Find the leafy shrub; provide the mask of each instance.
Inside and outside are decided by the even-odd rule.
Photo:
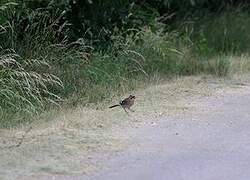
[[[245,11],[243,11],[241,7],[234,9],[230,8],[227,10],[219,14],[207,14],[205,17],[201,17],[197,19],[192,19],[187,23],[183,25],[182,29],[186,31],[191,34],[191,39],[195,44],[196,52],[205,55],[210,55],[220,53],[232,53],[236,54],[245,53],[249,51],[250,45],[249,46],[250,37],[248,31],[250,22],[249,13]]]

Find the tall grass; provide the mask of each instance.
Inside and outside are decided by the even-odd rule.
[[[49,66],[46,62],[36,59],[23,59],[16,54],[12,53],[5,53],[0,55],[0,99],[1,97],[0,105],[1,115],[0,119],[0,123],[2,127],[8,127],[11,125],[25,121],[23,118],[27,118],[32,115],[38,113],[45,108],[49,101],[49,103],[57,104],[60,99],[57,95],[52,93],[49,88],[51,86],[62,86],[61,81],[55,76],[51,74],[42,72],[37,72],[36,69],[44,67],[49,68]]]
[[[133,72],[138,72],[142,75],[149,76],[156,74],[167,77],[185,75],[190,75],[203,73],[220,75],[226,75],[228,71],[227,69],[229,68],[227,60],[223,55],[218,54],[214,54],[214,56],[209,56],[209,54],[202,54],[202,52],[197,52],[196,46],[205,46],[202,44],[200,45],[199,42],[192,41],[191,37],[186,34],[183,36],[180,32],[176,31],[170,32],[164,32],[160,31],[156,32],[152,32],[149,28],[138,32],[136,37],[131,38],[127,37],[123,40],[124,44],[122,52],[127,52],[125,57],[123,54],[120,58],[125,59],[126,57],[130,60],[133,56],[132,66],[138,70]],[[129,52],[133,52],[132,54]],[[136,54],[137,56],[133,55]]]
[[[154,26],[146,26],[139,29],[131,29],[111,34],[109,38],[111,43],[103,49],[90,43],[85,37],[80,38],[74,42],[69,42],[67,35],[69,24],[61,19],[64,15],[63,12],[56,12],[52,15],[47,11],[41,9],[37,11],[23,12],[31,24],[24,28],[26,33],[20,34],[20,28],[25,21],[19,13],[18,19],[5,21],[1,24],[2,31],[0,37],[2,41],[0,59],[0,87],[1,127],[8,127],[25,122],[34,114],[38,114],[53,104],[62,104],[71,105],[95,103],[111,97],[116,94],[124,93],[135,88],[137,82],[147,81],[156,75],[163,78],[170,78],[181,75],[206,74],[213,74],[219,76],[225,76],[230,72],[231,60],[227,54],[247,52],[249,39],[247,30],[249,18],[247,13],[243,12],[222,13],[219,17],[210,16],[190,21],[174,31],[164,31],[163,25],[156,22]]]
[[[0,127],[10,127],[13,125],[28,122],[32,115],[37,114],[45,110],[48,104],[58,104],[61,99],[57,94],[52,91],[53,87],[62,88],[63,84],[59,78],[48,71],[52,68],[48,63],[46,57],[41,55],[37,56],[33,55],[27,55],[28,51],[30,53],[39,51],[36,45],[40,42],[38,36],[34,36],[34,37],[21,42],[18,41],[16,27],[14,21],[8,21],[7,19],[1,18],[1,24],[0,37],[2,41],[0,45],[0,94]],[[13,6],[17,4],[8,2],[0,7],[1,17],[6,17],[2,15],[10,12],[8,7]]]
[[[249,41],[250,43],[250,36],[248,32],[250,25],[250,16],[249,12],[242,7],[233,8],[229,7],[228,9],[220,13],[216,14],[207,14],[204,16],[196,18],[191,17],[188,21],[182,22],[178,22],[184,26],[178,26],[184,33],[189,33],[190,38],[197,44],[195,44],[197,52],[202,55],[208,55],[228,53],[235,54],[248,53],[250,46]]]

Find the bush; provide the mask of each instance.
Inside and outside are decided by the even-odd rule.
[[[189,23],[184,25],[181,29],[188,29],[188,33],[190,33],[192,41],[195,43],[197,53],[204,55],[218,54],[227,53],[239,54],[248,52],[250,47],[249,40],[250,42],[250,36],[248,32],[250,25],[250,17],[248,12],[244,11],[240,8],[234,9],[230,8],[230,9],[219,14],[214,15],[214,14],[207,15],[197,20],[190,20]]]

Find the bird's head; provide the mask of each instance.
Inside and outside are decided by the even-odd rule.
[[[130,99],[135,99],[135,96],[134,95],[130,95],[129,98]]]

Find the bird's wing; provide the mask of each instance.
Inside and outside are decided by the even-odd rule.
[[[119,103],[121,104],[119,105],[124,105],[128,103],[129,99],[127,98],[125,99]]]

